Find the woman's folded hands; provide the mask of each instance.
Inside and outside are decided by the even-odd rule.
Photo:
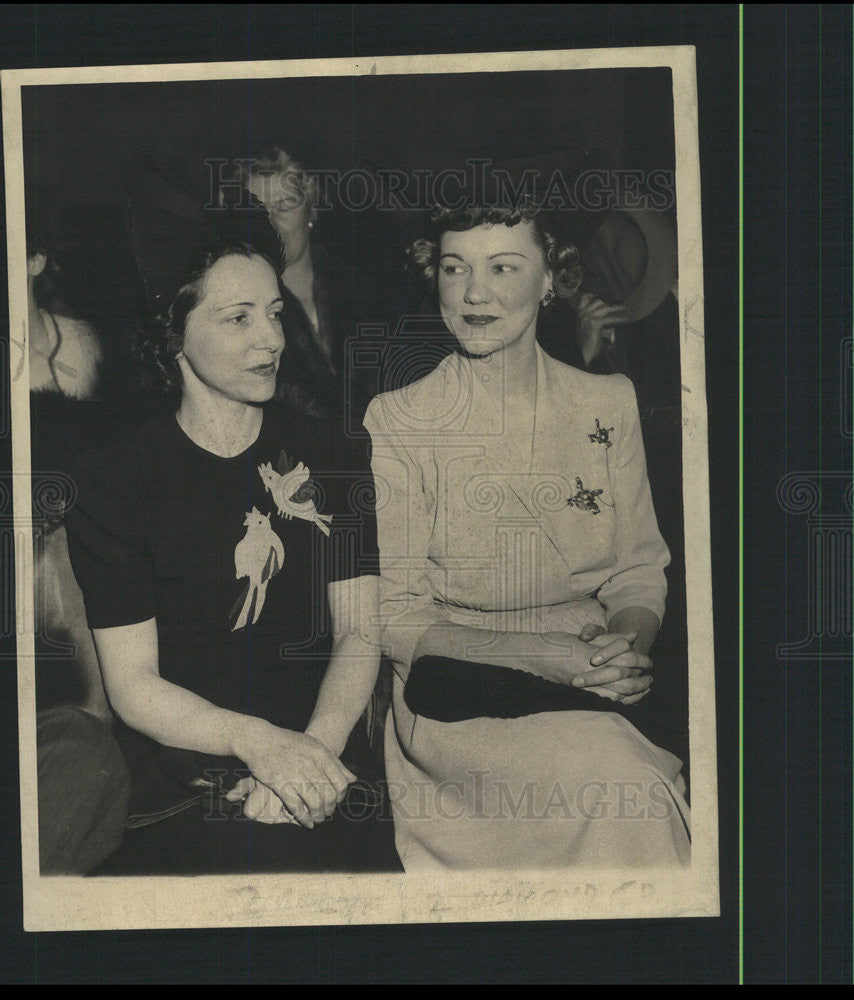
[[[320,741],[304,733],[282,729],[260,719],[248,719],[244,732],[236,743],[235,750],[251,772],[251,776],[240,780],[226,797],[229,801],[244,800],[243,812],[246,817],[264,823],[296,823],[309,829],[330,817],[345,796],[349,785],[357,778]]]
[[[600,626],[589,624],[584,626],[579,634],[579,639],[595,648],[590,658],[590,668],[575,675],[570,683],[575,687],[580,687],[606,698],[628,705],[638,702],[649,692],[652,684],[652,677],[649,672],[652,667],[652,659],[632,647],[638,636],[636,631],[610,633]]]

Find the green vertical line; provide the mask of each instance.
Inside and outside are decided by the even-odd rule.
[[[744,722],[744,619],[743,608],[744,506],[744,388],[743,383],[744,361],[744,124],[743,86],[744,82],[744,48],[743,27],[744,5],[739,3],[739,262],[738,266],[739,282],[739,506],[739,574],[738,597],[739,638],[739,877],[739,985],[743,985],[744,979],[744,764],[743,742]]]

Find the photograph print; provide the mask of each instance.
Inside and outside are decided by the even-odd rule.
[[[718,914],[717,800],[695,51],[678,47],[219,65],[3,72],[10,298],[25,926],[30,930],[690,916]]]

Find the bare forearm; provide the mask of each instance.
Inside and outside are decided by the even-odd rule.
[[[415,650],[413,661],[422,656],[432,655],[476,662],[482,662],[524,670],[550,680],[566,683],[574,676],[590,669],[590,657],[597,651],[576,636],[562,632],[535,633],[495,632],[448,623],[440,623],[430,627],[421,638]]]
[[[111,700],[116,711],[126,724],[166,746],[224,756],[236,756],[243,761],[248,756],[247,747],[252,740],[258,738],[264,730],[273,726],[264,720],[219,708],[203,698],[156,675],[138,676],[131,691],[111,692]]]
[[[255,780],[244,779],[229,792],[238,798],[248,795],[246,816],[266,822],[286,822],[291,817],[307,828],[331,815],[354,777],[320,741],[300,732],[280,728],[263,719],[226,710],[160,677],[157,656],[157,622],[152,618],[136,624],[96,630],[93,634],[108,694],[115,711],[130,726],[167,746],[198,751],[219,756],[234,756],[244,762]]]
[[[352,731],[369,700],[376,684],[380,660],[379,647],[354,636],[350,636],[336,644],[323,680],[314,711],[305,732],[322,742],[335,756],[340,756]]]
[[[625,634],[631,632],[637,632],[637,638],[632,644],[633,650],[644,655],[648,654],[657,636],[661,624],[656,614],[647,608],[637,606],[623,609],[613,615],[608,624],[608,633],[614,633]]]

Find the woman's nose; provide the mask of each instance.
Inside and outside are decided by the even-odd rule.
[[[262,330],[262,335],[259,339],[257,346],[261,349],[265,349],[273,353],[279,352],[284,349],[285,344],[285,340],[282,323],[280,319],[268,319]]]
[[[492,290],[484,275],[472,272],[467,283],[464,296],[465,301],[469,304],[478,304],[491,301],[493,295]]]

